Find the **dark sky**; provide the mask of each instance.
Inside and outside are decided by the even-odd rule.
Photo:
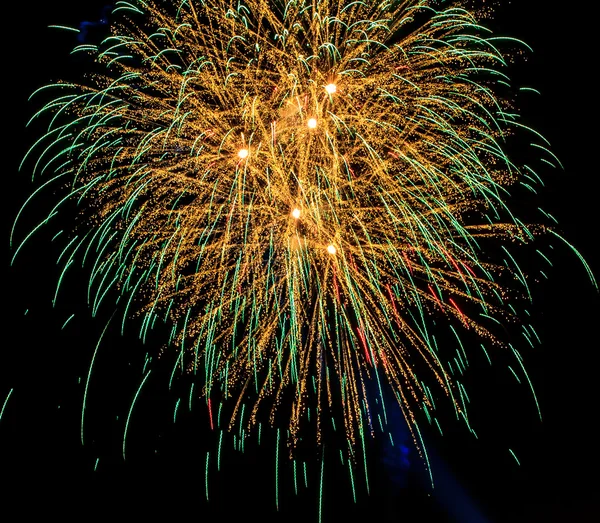
[[[10,227],[18,209],[31,190],[28,171],[18,172],[19,159],[36,137],[23,127],[35,108],[26,99],[34,89],[79,67],[67,55],[76,38],[46,28],[50,24],[71,25],[100,19],[103,1],[78,2],[62,0],[24,9],[13,25],[9,19],[4,56],[5,144],[3,225],[5,286],[4,340],[0,354],[0,406],[12,388],[0,425],[0,479],[9,504],[17,498],[23,515],[93,514],[97,511],[115,511],[119,501],[129,515],[162,513],[212,518],[227,515],[267,521],[317,521],[318,471],[309,476],[310,488],[297,498],[289,495],[290,481],[280,495],[281,513],[274,512],[273,444],[223,458],[223,472],[211,472],[211,503],[204,501],[204,468],[208,430],[206,418],[183,409],[176,424],[172,422],[173,402],[177,394],[154,386],[140,404],[130,434],[127,460],[123,462],[121,445],[125,417],[140,377],[139,363],[146,351],[132,332],[122,337],[110,331],[96,368],[87,417],[84,447],[80,437],[81,404],[88,366],[106,319],[90,320],[77,297],[77,284],[71,285],[54,310],[51,305],[59,270],[54,264],[58,250],[43,233],[12,269],[9,265],[12,254],[7,247]],[[486,439],[476,441],[464,431],[431,442],[452,475],[491,523],[597,521],[597,488],[598,452],[596,447],[597,381],[594,363],[598,349],[597,326],[600,315],[600,300],[575,256],[556,244],[548,279],[533,288],[532,319],[544,344],[526,354],[526,363],[540,400],[544,421],[538,421],[526,388],[519,396],[495,388],[483,377],[477,381],[482,391],[474,391],[474,410]],[[494,24],[500,34],[523,38],[535,52],[515,67],[513,76],[543,93],[523,110],[525,120],[549,139],[565,170],[545,172],[544,208],[556,216],[567,239],[580,250],[595,273],[600,276],[598,240],[598,106],[593,78],[596,69],[594,15],[547,8],[548,1],[527,0],[501,6]],[[382,521],[452,521],[444,508],[420,485],[416,471],[402,492],[391,487],[383,467],[375,461],[372,466],[372,496],[359,491],[359,504],[352,504],[346,477],[329,476],[325,482],[324,521],[376,517]],[[77,319],[63,332],[60,327],[75,307]],[[515,449],[521,463],[518,467],[506,449]]]

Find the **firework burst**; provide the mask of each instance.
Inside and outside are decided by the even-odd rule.
[[[503,272],[526,294],[528,283],[508,246],[531,242],[545,227],[523,223],[509,210],[507,187],[521,182],[532,189],[539,177],[531,167],[516,165],[505,153],[510,137],[528,132],[547,163],[558,164],[543,138],[522,124],[512,103],[502,39],[494,37],[471,12],[460,7],[437,8],[434,1],[352,2],[179,0],[164,1],[116,2],[112,32],[100,45],[81,44],[73,51],[90,57],[90,74],[77,83],[56,83],[40,89],[37,96],[53,94],[34,118],[47,118],[47,131],[28,153],[35,174],[49,178],[41,187],[60,186],[58,201],[43,225],[70,200],[82,209],[59,260],[64,272],[78,259],[89,267],[88,301],[94,314],[108,296],[118,295],[124,324],[137,315],[142,339],[147,337],[156,321],[165,321],[172,332],[167,347],[178,356],[175,368],[199,376],[203,398],[229,405],[228,427],[238,423],[249,431],[261,418],[283,427],[293,450],[305,425],[313,427],[318,442],[331,411],[351,447],[372,428],[367,387],[390,387],[411,427],[417,427],[416,411],[435,411],[434,397],[444,398],[466,420],[465,398],[455,374],[469,362],[459,334],[470,330],[486,350],[507,345],[493,327],[512,319]],[[450,327],[460,346],[449,363],[432,330],[434,317]]]

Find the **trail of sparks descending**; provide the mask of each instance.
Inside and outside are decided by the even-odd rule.
[[[232,404],[229,426],[253,427],[261,416],[286,422],[289,445],[295,447],[303,424],[314,424],[318,442],[329,410],[340,410],[338,425],[352,447],[363,442],[371,424],[365,383],[391,388],[410,422],[416,411],[434,412],[434,397],[444,396],[465,419],[465,392],[453,375],[469,363],[462,345],[449,365],[431,330],[433,314],[444,320],[455,334],[462,329],[474,332],[483,348],[504,345],[490,327],[511,317],[499,274],[505,269],[527,290],[526,278],[506,245],[530,242],[543,227],[525,225],[509,210],[507,186],[521,182],[532,190],[538,176],[531,168],[514,165],[503,150],[512,133],[527,132],[548,163],[557,163],[541,137],[521,124],[508,98],[510,91],[499,40],[462,7],[437,8],[430,0],[406,0],[377,2],[245,0],[191,0],[163,2],[132,0],[116,3],[113,32],[99,45],[81,44],[73,51],[93,57],[92,74],[80,83],[57,83],[38,90],[40,96],[56,93],[34,117],[50,116],[46,134],[34,145],[34,174],[49,176],[44,186],[68,186],[44,224],[71,200],[83,209],[59,260],[63,276],[77,258],[90,267],[88,296],[93,313],[116,291],[122,296],[123,322],[139,313],[143,338],[160,318],[171,325],[171,344],[179,354],[176,367],[200,376],[204,399]],[[490,239],[503,249],[495,263],[485,248]]]

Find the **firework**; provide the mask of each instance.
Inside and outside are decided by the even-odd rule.
[[[157,322],[167,322],[171,335],[166,348],[178,355],[174,369],[197,376],[212,420],[216,403],[230,405],[225,426],[251,430],[263,418],[287,435],[291,451],[307,431],[318,441],[333,415],[352,449],[373,428],[367,389],[391,389],[411,427],[418,429],[417,412],[433,413],[441,397],[466,421],[465,393],[455,375],[469,364],[460,334],[468,330],[488,356],[496,348],[513,347],[497,335],[496,324],[516,320],[506,282],[516,283],[516,292],[528,295],[528,283],[512,252],[515,245],[532,242],[547,227],[525,224],[510,211],[508,186],[533,187],[540,178],[532,168],[514,163],[505,152],[511,139],[525,132],[547,164],[558,164],[544,139],[518,120],[501,45],[527,47],[519,41],[494,37],[471,12],[460,7],[437,8],[434,1],[363,2],[250,0],[236,3],[218,0],[117,2],[111,34],[99,46],[84,42],[73,50],[89,57],[90,75],[73,83],[59,82],[40,89],[35,96],[49,97],[34,119],[47,118],[47,130],[27,155],[35,177],[46,177],[40,188],[59,187],[57,200],[44,225],[71,200],[81,208],[59,260],[64,272],[77,260],[89,267],[88,299],[94,314],[108,297],[117,296],[124,325],[137,320],[144,340]],[[433,319],[448,326],[458,341],[450,359],[436,341]]]

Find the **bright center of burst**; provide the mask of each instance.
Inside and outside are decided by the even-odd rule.
[[[294,208],[291,214],[292,214],[293,218],[298,219],[300,217],[301,213],[301,212],[298,208]]]
[[[335,93],[337,89],[335,84],[331,83],[325,86],[326,93],[332,94]]]
[[[330,244],[329,246],[328,244],[327,250],[331,255],[335,255],[337,251],[336,247],[332,244]]]
[[[248,149],[247,149],[243,148],[245,149],[240,149],[238,152],[238,157],[241,159],[247,158],[249,154],[249,153]]]
[[[316,118],[309,118],[307,122],[308,128],[313,129],[317,127],[317,122]]]

